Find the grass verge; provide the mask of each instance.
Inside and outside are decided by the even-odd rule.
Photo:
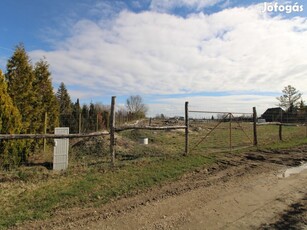
[[[114,171],[109,171],[102,173],[93,170],[83,175],[67,175],[59,181],[53,180],[33,186],[33,188],[10,193],[0,199],[7,199],[5,207],[0,210],[0,228],[4,229],[28,220],[46,219],[51,217],[52,213],[56,210],[72,207],[93,207],[98,206],[124,194],[128,194],[136,190],[143,190],[152,186],[175,180],[187,172],[214,162],[214,158],[211,158],[199,155],[192,155],[184,157],[168,157],[154,161],[144,162],[140,162],[135,165],[126,165]]]
[[[229,131],[226,123],[225,126],[213,133],[192,154],[185,157],[177,154],[184,150],[184,134],[180,132],[159,132],[139,131],[123,132],[117,139],[117,166],[115,171],[108,168],[108,161],[101,157],[101,152],[107,151],[102,142],[96,142],[86,145],[81,144],[81,149],[72,154],[76,161],[74,165],[70,165],[70,170],[60,175],[53,176],[47,169],[40,168],[37,172],[32,172],[23,171],[19,176],[24,181],[16,181],[0,183],[0,229],[4,229],[29,220],[49,219],[56,211],[70,208],[97,207],[121,196],[130,194],[138,190],[144,190],[150,187],[176,180],[186,173],[214,162],[218,156],[222,156],[220,150],[229,147]],[[275,126],[266,126],[259,129],[259,149],[281,149],[294,147],[300,145],[307,144],[307,138],[297,138],[305,136],[305,129],[292,127],[284,128],[286,141],[282,142],[278,140],[278,131]],[[246,145],[251,142],[238,127],[232,131],[234,147],[241,147],[242,143]],[[198,142],[208,131],[210,127],[196,130],[191,133],[191,142]],[[148,137],[151,145],[145,146],[136,144],[139,137]],[[210,147],[217,151],[209,157],[201,154],[208,154]],[[237,152],[239,153],[248,151],[244,149]],[[35,180],[29,179],[31,175]]]
[[[260,146],[258,149],[260,150],[265,149],[269,149],[273,150],[284,149],[292,148],[307,144],[307,138],[296,138],[298,139],[293,139],[285,141],[279,141],[272,143]]]

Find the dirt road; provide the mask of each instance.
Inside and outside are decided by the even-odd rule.
[[[204,168],[183,177],[180,181],[170,184],[155,188],[145,193],[141,193],[131,197],[120,199],[101,208],[84,210],[67,210],[67,212],[59,213],[57,218],[47,223],[43,222],[30,223],[27,227],[23,226],[22,228],[30,228],[37,227],[42,228],[65,229],[69,228],[74,229],[307,229],[307,169],[296,174],[290,175],[285,170],[307,161],[307,146],[294,149],[281,151],[251,152],[241,155],[229,154],[222,158],[219,163],[209,168]]]

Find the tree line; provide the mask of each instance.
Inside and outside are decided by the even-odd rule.
[[[64,82],[62,82],[55,94],[52,84],[51,73],[47,61],[43,58],[32,64],[23,44],[16,45],[16,47],[12,56],[8,59],[5,73],[0,70],[0,134],[22,134],[49,133],[53,133],[55,127],[70,127],[70,133],[97,131],[99,129],[107,129],[109,121],[109,106],[105,106],[100,103],[93,103],[80,105],[79,98],[73,103]],[[3,139],[0,143],[0,166],[11,165],[16,165],[27,161],[30,153],[33,153],[39,149],[42,141],[32,140],[4,141]],[[127,101],[126,108],[120,109],[117,113],[118,117],[124,120],[127,118],[133,119],[145,117],[147,109],[140,96],[131,96]]]
[[[0,100],[0,132],[3,134],[11,134],[42,133],[44,129],[44,114],[48,112],[49,116],[48,129],[52,129],[59,124],[59,110],[56,96],[54,95],[53,90],[48,63],[42,59],[32,65],[23,45],[19,44],[16,48],[12,56],[8,59],[6,72],[4,74],[0,70],[0,87],[1,91]],[[30,152],[36,150],[40,144],[39,141],[25,141],[0,141],[0,157],[1,165],[13,165],[26,161]]]

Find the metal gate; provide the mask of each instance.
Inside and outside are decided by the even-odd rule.
[[[232,149],[238,149],[238,148],[251,146],[253,145],[253,141],[251,137],[252,125],[252,113],[242,113],[222,112],[200,111],[188,111],[191,113],[207,114],[218,114],[218,119],[216,116],[213,120],[213,115],[211,119],[210,118],[204,119],[190,119],[195,122],[190,122],[190,128],[191,126],[198,131],[192,132],[191,137],[192,138],[194,132],[194,141],[191,142],[190,152],[195,151],[199,146],[202,150],[204,148],[209,152],[232,151]],[[208,142],[209,137],[213,137],[214,135],[214,139],[209,143]],[[250,127],[250,131],[247,130],[246,129],[246,124]],[[201,131],[197,130],[198,127]],[[240,116],[235,116],[235,114]]]

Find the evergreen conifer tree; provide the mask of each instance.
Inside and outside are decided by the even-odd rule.
[[[89,132],[90,125],[89,122],[89,109],[88,105],[84,104],[82,107],[82,112],[81,110],[82,116],[82,132],[87,133],[85,132]]]
[[[71,127],[71,132],[74,133],[78,133],[80,131],[81,133],[81,130],[79,130],[79,121],[81,113],[81,109],[79,99],[77,99],[77,100],[74,104],[72,110],[73,108],[72,117],[73,117]]]
[[[8,60],[7,65],[7,71],[5,75],[6,80],[8,85],[8,93],[12,99],[13,103],[17,108],[21,115],[22,122],[22,126],[21,133],[27,133],[33,134],[38,133],[41,123],[40,106],[40,102],[38,99],[38,92],[36,92],[33,86],[34,82],[34,72],[28,56],[23,45],[19,43],[16,47],[12,57]],[[21,157],[21,162],[27,162],[28,157],[30,153],[35,151],[38,146],[38,142],[31,140],[26,140]]]
[[[94,104],[91,101],[89,108],[89,119],[88,124],[89,122],[89,131],[92,132],[96,131],[97,114],[97,112]]]
[[[56,97],[58,101],[59,107],[60,120],[59,120],[61,128],[62,127],[71,127],[72,109],[72,102],[69,94],[64,83],[62,82],[60,85],[56,94]]]
[[[14,105],[12,100],[7,91],[7,85],[1,70],[0,71],[0,133],[5,134],[17,134],[21,131],[22,125],[21,120],[21,116],[18,110]],[[0,141],[0,166],[7,169],[13,165],[15,165],[20,162],[23,145],[23,141]]]
[[[16,48],[12,57],[8,60],[7,67],[7,72],[5,76],[8,84],[8,92],[14,104],[18,109],[22,117],[22,133],[36,133],[39,128],[40,124],[39,113],[39,102],[37,99],[37,92],[35,92],[33,87],[34,77],[33,69],[30,63],[30,60],[25,50],[24,46],[21,44],[15,47]]]
[[[34,89],[38,94],[37,100],[40,105],[40,123],[39,132],[42,133],[44,129],[45,113],[47,113],[47,132],[52,132],[55,127],[59,125],[59,108],[58,101],[53,91],[52,83],[51,78],[51,74],[49,70],[49,64],[44,60],[39,60],[35,65],[34,72],[35,78],[33,86],[34,86]]]

